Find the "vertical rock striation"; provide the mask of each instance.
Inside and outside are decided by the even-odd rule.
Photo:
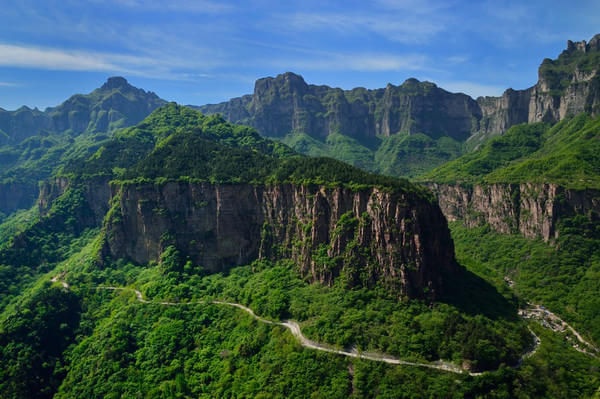
[[[413,297],[432,297],[443,290],[442,274],[459,270],[454,259],[453,245],[445,219],[437,206],[413,194],[388,191],[372,188],[354,191],[347,188],[280,184],[268,186],[172,183],[160,185],[127,185],[113,188],[113,194],[118,202],[106,224],[107,237],[106,252],[115,257],[124,257],[140,263],[158,260],[166,245],[174,245],[195,263],[212,272],[225,271],[233,266],[247,264],[256,259],[293,259],[302,275],[312,281],[331,285],[336,278],[344,278],[350,286],[371,286],[381,284],[398,294]]]
[[[332,133],[341,133],[360,140],[367,140],[378,135],[387,136],[401,132],[410,133],[425,133],[433,137],[449,136],[463,141],[477,128],[481,113],[476,101],[466,95],[449,93],[432,83],[409,79],[399,86],[388,84],[385,89],[368,90],[360,87],[347,91],[341,89],[307,84],[301,76],[289,72],[273,78],[257,79],[253,94],[231,100],[224,103],[198,107],[204,114],[220,113],[231,122],[251,125],[264,135],[271,137],[282,137],[292,132],[303,132],[323,140]]]
[[[502,233],[519,233],[528,238],[538,238],[548,242],[558,237],[560,233],[558,229],[560,219],[577,215],[584,215],[589,218],[597,218],[600,213],[600,190],[569,190],[555,184],[543,184],[523,183],[521,184],[501,184],[466,186],[442,184],[433,184],[429,186],[437,195],[440,207],[448,220],[453,221],[462,220],[469,228],[487,223],[495,230]]]

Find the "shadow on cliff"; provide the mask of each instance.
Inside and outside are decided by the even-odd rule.
[[[463,312],[473,315],[480,314],[492,319],[518,319],[518,304],[516,298],[507,299],[506,297],[499,293],[495,287],[482,278],[460,266],[460,272],[443,276],[446,288],[444,295],[439,297],[438,301],[452,305],[456,307]]]

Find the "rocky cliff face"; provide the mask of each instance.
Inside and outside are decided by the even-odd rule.
[[[389,85],[384,89],[370,90],[358,88],[349,91],[323,86],[308,85],[300,76],[288,72],[273,78],[258,79],[253,95],[234,99],[225,103],[198,107],[204,113],[220,113],[231,122],[249,124],[265,135],[271,137],[282,137],[291,132],[303,132],[319,138],[324,138],[333,133],[342,133],[360,140],[378,135],[388,136],[399,132],[425,133],[435,138],[446,135],[461,140],[466,139],[477,126],[481,113],[476,102],[466,95],[450,93],[429,82],[421,82],[411,78],[399,86]]]
[[[103,220],[109,209],[111,195],[111,191],[109,183],[109,178],[105,177],[92,178],[88,180],[74,184],[67,178],[63,177],[57,177],[41,183],[37,200],[37,204],[40,215],[43,217],[48,215],[51,209],[53,202],[65,193],[68,189],[72,188],[80,192],[84,200],[78,216],[78,222],[83,226],[89,227],[96,226],[101,226]]]
[[[386,192],[374,188],[356,191],[344,188],[332,188],[283,184],[270,186],[167,183],[163,185],[128,185],[112,188],[118,203],[106,225],[107,238],[106,252],[115,257],[125,257],[140,263],[158,260],[166,245],[174,245],[195,263],[212,272],[224,271],[233,266],[247,264],[256,259],[293,258],[303,275],[312,281],[330,284],[342,275],[351,286],[370,286],[382,284],[400,295],[415,297],[432,296],[442,291],[441,271],[450,272],[459,270],[454,259],[453,244],[444,218],[438,207],[411,194]]]
[[[540,238],[546,241],[551,241],[559,236],[558,223],[561,218],[583,215],[597,218],[600,213],[600,190],[569,190],[554,184],[539,184],[525,183],[523,184],[495,184],[486,186],[478,185],[470,187],[457,185],[431,184],[430,188],[436,193],[441,210],[449,221],[462,220],[469,228],[487,223],[495,230],[502,233],[519,233],[528,238]]]
[[[7,215],[20,209],[31,207],[38,195],[38,187],[23,183],[6,183],[4,184],[0,184],[0,213]]]
[[[515,91],[517,90],[507,89],[501,97],[480,97],[477,101],[481,108],[482,116],[479,126],[479,132],[486,133],[499,133],[504,132],[514,125],[528,122],[529,116],[528,108],[531,97],[531,89]]]

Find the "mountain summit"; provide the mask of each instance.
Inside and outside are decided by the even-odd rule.
[[[139,122],[154,110],[167,102],[153,93],[139,89],[129,84],[124,77],[111,77],[99,88],[88,94],[75,94],[58,106],[48,108],[43,112],[22,107],[15,111],[0,110],[0,144],[16,144],[28,138],[42,133],[47,134],[68,133],[72,135],[77,135],[83,133],[109,133],[120,127],[130,126]]]
[[[108,78],[107,82],[102,85],[100,89],[103,90],[111,90],[116,89],[127,88],[132,87],[125,78],[116,76],[117,77],[112,77]]]

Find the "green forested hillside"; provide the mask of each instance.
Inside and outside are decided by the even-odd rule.
[[[123,259],[112,259],[103,253],[104,231],[87,196],[86,185],[98,178],[159,183],[170,180],[261,183],[278,182],[356,187],[378,186],[389,190],[415,191],[422,200],[430,201],[432,196],[406,181],[373,175],[330,159],[300,157],[284,146],[262,138],[249,128],[228,124],[218,117],[208,117],[171,103],[133,128],[121,130],[112,138],[82,148],[62,160],[57,175],[70,180],[70,186],[42,215],[33,210],[11,216],[0,227],[0,260],[3,282],[0,288],[0,396],[8,398],[137,397],[460,397],[592,397],[597,387],[599,362],[558,341],[555,336],[533,324],[529,325],[543,342],[537,347],[527,326],[516,314],[517,298],[499,285],[498,289],[469,272],[444,277],[452,280],[451,288],[435,302],[398,298],[381,289],[348,288],[340,281],[330,286],[308,284],[288,260],[275,263],[260,261],[213,275],[191,262],[174,247],[165,248],[159,260],[138,266]],[[309,339],[347,353],[369,353],[410,361],[413,365],[395,365],[304,348],[288,329],[253,318],[240,308],[213,302],[230,302],[251,307],[256,314],[270,321],[295,320]],[[459,369],[487,370],[482,374],[463,372]]]
[[[504,135],[494,138],[485,143],[482,148],[445,164],[421,177],[424,180],[449,183],[519,183],[523,182],[540,183],[556,183],[567,188],[600,188],[600,118],[592,118],[587,113],[563,120],[553,126],[542,124],[519,125],[512,128]]]
[[[365,170],[389,176],[400,176],[408,178],[415,178],[432,169],[460,156],[463,152],[463,143],[446,135],[435,139],[421,133],[412,134],[400,133],[384,137],[378,137],[371,139],[369,143],[362,143],[350,137],[340,133],[331,134],[323,141],[303,133],[291,133],[282,139],[281,141],[300,153],[312,156],[325,156],[340,160]]]

